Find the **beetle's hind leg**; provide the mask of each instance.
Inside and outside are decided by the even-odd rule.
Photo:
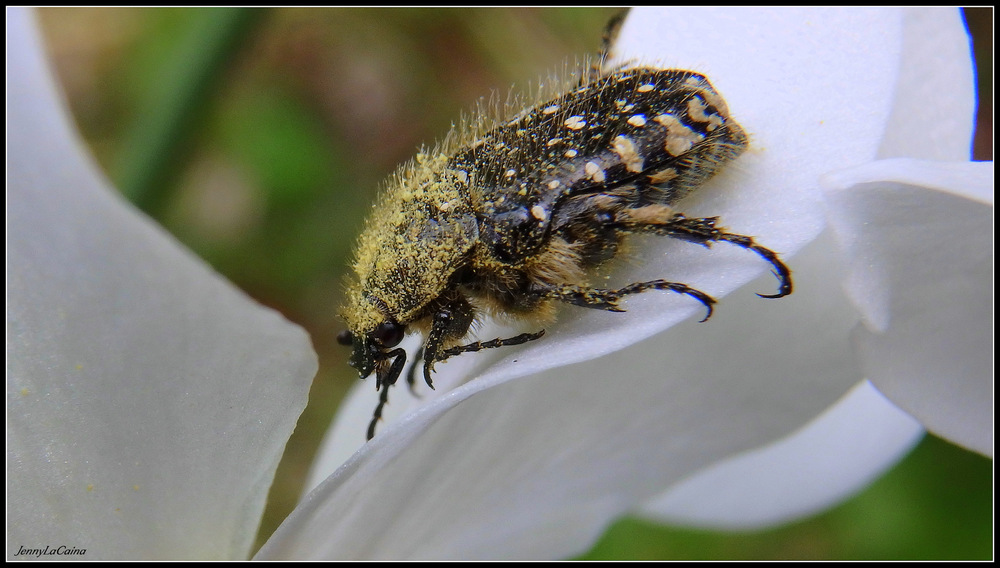
[[[707,247],[716,242],[728,242],[755,252],[770,263],[780,283],[778,293],[773,295],[757,294],[766,298],[779,298],[792,293],[791,272],[774,251],[756,244],[752,237],[730,233],[716,226],[718,217],[688,218],[665,205],[652,204],[638,207],[620,209],[613,213],[614,219],[603,226],[629,233],[647,232],[668,236],[700,244]],[[655,280],[631,284],[619,289],[601,289],[569,284],[535,284],[532,291],[541,298],[552,299],[580,306],[611,311],[624,311],[619,305],[619,301],[626,296],[650,290],[667,290],[690,296],[698,300],[705,306],[707,313],[701,321],[706,321],[713,313],[714,298],[685,284],[663,280]]]
[[[757,294],[765,298],[779,298],[791,294],[793,289],[791,271],[778,256],[776,252],[757,244],[752,237],[730,233],[716,226],[719,217],[688,218],[666,206],[657,204],[637,208],[620,210],[616,215],[613,226],[627,232],[637,233],[641,232],[654,233],[693,242],[708,247],[715,242],[728,242],[754,252],[770,263],[779,282],[779,292],[771,295]]]
[[[623,8],[616,12],[605,25],[602,35],[601,47],[595,59],[584,69],[577,86],[582,86],[597,80],[623,67],[624,63],[618,65],[614,68],[605,71],[604,67],[607,61],[612,55],[612,47],[631,8]]]
[[[655,280],[646,282],[634,283],[616,290],[592,288],[582,286],[566,284],[558,285],[538,285],[533,289],[539,296],[549,299],[554,299],[579,306],[617,312],[626,311],[618,306],[618,301],[628,295],[635,294],[650,290],[667,290],[682,294],[688,295],[700,301],[705,307],[707,312],[704,318],[700,321],[704,322],[711,317],[716,300],[705,293],[681,283],[662,280]]]

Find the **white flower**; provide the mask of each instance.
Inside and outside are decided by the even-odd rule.
[[[905,452],[925,427],[984,453],[992,447],[989,331],[992,218],[991,177],[967,163],[973,99],[968,47],[957,11],[892,9],[633,11],[622,32],[618,55],[702,70],[752,137],[752,150],[684,204],[687,215],[720,215],[726,226],[780,252],[794,271],[796,292],[778,301],[756,298],[776,286],[759,257],[735,247],[704,248],[660,238],[644,239],[638,262],[614,273],[621,283],[667,277],[722,298],[711,321],[695,324],[699,304],[678,295],[649,293],[629,299],[626,315],[568,308],[540,342],[455,359],[438,366],[437,390],[416,400],[397,388],[377,437],[359,449],[375,397],[370,380],[360,384],[338,420],[316,474],[320,482],[259,552],[258,558],[460,559],[565,557],[586,549],[610,521],[647,503],[659,517],[713,526],[747,526],[780,521],[825,507],[860,487]],[[243,297],[110,193],[66,126],[23,11],[8,10],[9,222],[8,557],[24,547],[65,544],[89,548],[86,558],[244,558],[249,549],[277,459],[303,403],[315,363],[302,334]],[[911,415],[899,411],[865,382],[866,377]]]
[[[920,167],[951,171],[930,184],[909,179],[917,201],[986,181],[968,160],[974,102],[967,38],[958,11],[877,9],[769,10],[727,9],[633,10],[623,28],[616,52],[620,60],[655,61],[705,72],[751,137],[752,149],[686,203],[689,215],[719,215],[728,227],[784,253],[795,274],[796,293],[780,300],[761,300],[751,292],[772,293],[777,282],[768,274],[723,299],[709,323],[672,325],[699,313],[697,302],[663,293],[629,298],[627,315],[567,308],[544,339],[501,354],[484,354],[439,365],[438,390],[416,400],[399,391],[389,404],[395,415],[373,440],[310,494],[259,555],[270,559],[308,549],[315,558],[562,558],[581,551],[610,520],[647,502],[656,517],[706,526],[745,527],[784,521],[819,510],[857,491],[901,457],[923,433],[919,423],[886,400],[864,380],[911,382],[906,394],[945,413],[952,430],[934,426],[934,431],[982,452],[991,447],[991,412],[960,412],[917,384],[922,378],[872,363],[907,357],[903,353],[859,355],[877,343],[853,344],[866,333],[867,315],[851,298],[861,294],[907,298],[909,275],[929,271],[919,255],[928,245],[894,237],[898,228],[886,225],[872,235],[843,234],[841,203],[853,203],[844,181],[874,176],[857,170],[897,156],[958,162]],[[669,277],[722,297],[768,269],[755,255],[719,245],[710,250],[655,237],[644,242],[643,260],[614,274],[621,283]],[[967,328],[957,346],[945,341],[934,357],[956,371],[936,379],[985,401],[990,400],[989,348],[989,281],[975,275],[962,281],[975,290],[968,321],[955,320],[945,337]],[[330,433],[314,479],[321,480],[357,448],[374,396],[369,385],[359,385]],[[845,295],[853,259],[840,243],[855,236],[906,249],[918,261],[902,267],[903,252],[888,248],[883,281]],[[991,233],[980,228],[993,209],[955,196],[979,215],[970,225],[951,215],[940,223],[963,232],[954,240],[979,253],[990,250]],[[915,356],[943,330],[908,326]],[[934,257],[936,272],[966,274],[964,259]],[[914,223],[943,214],[940,208],[905,206]],[[966,297],[924,302],[926,310],[949,310]],[[884,162],[882,180],[897,181],[898,162]],[[962,341],[977,333],[980,338],[966,348]],[[949,435],[961,429],[978,437]],[[938,243],[940,233],[923,235]]]

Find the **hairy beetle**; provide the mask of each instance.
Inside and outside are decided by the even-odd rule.
[[[708,246],[721,240],[751,250],[770,262],[781,284],[773,299],[792,293],[791,273],[776,253],[755,243],[752,237],[730,233],[717,226],[717,218],[688,218],[671,207],[744,151],[748,140],[742,128],[731,119],[725,102],[703,75],[686,70],[639,67],[605,72],[584,69],[576,86],[497,122],[479,118],[454,131],[434,150],[421,153],[390,180],[359,241],[347,302],[341,313],[349,326],[338,340],[354,347],[350,362],[363,378],[374,372],[381,395],[367,434],[371,439],[392,386],[405,368],[406,352],[398,346],[407,330],[423,333],[423,379],[431,387],[434,364],[461,353],[524,343],[539,338],[544,331],[462,344],[476,319],[497,314],[542,323],[553,317],[555,302],[620,312],[619,299],[648,290],[667,290],[693,297],[704,305],[710,318],[715,299],[685,284],[663,280],[633,283],[616,290],[588,287],[588,270],[615,256],[624,238],[630,233],[654,233]]]

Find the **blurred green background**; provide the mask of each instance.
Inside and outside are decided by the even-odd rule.
[[[118,9],[50,8],[38,10],[48,48],[80,129],[103,168],[130,199],[242,289],[309,330],[320,359],[320,371],[276,477],[258,539],[261,544],[296,504],[307,468],[344,392],[358,377],[346,364],[347,351],[336,343],[342,278],[356,234],[382,180],[423,143],[434,143],[481,95],[526,84],[566,62],[597,51],[603,27],[615,9]],[[613,525],[586,559],[992,559],[993,462],[929,435],[905,461],[861,494],[824,514],[783,528],[751,533],[724,533],[660,526],[628,518]],[[966,10],[977,52],[981,102],[975,159],[992,159],[992,9]]]

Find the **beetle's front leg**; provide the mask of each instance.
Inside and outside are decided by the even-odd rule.
[[[436,306],[431,316],[431,327],[423,348],[423,373],[426,384],[433,389],[431,374],[435,363],[443,359],[442,353],[445,343],[456,341],[468,333],[475,316],[473,308],[463,296],[457,295]]]
[[[377,372],[376,379],[376,389],[381,388],[381,392],[380,397],[367,431],[367,440],[371,440],[374,436],[376,426],[381,417],[384,406],[387,404],[389,387],[393,385],[402,371],[406,361],[406,351],[400,348],[397,348],[387,353],[381,354],[379,358],[382,365]],[[385,361],[391,361],[387,367],[383,366]]]

